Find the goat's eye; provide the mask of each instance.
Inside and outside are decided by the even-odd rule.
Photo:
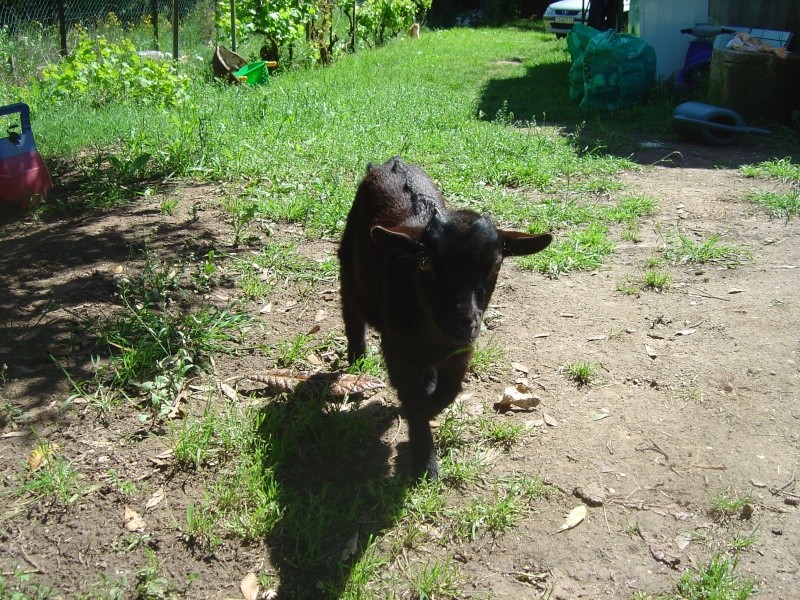
[[[429,256],[424,255],[419,258],[418,264],[420,271],[430,271],[432,268],[432,263]]]

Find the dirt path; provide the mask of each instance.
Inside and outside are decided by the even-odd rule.
[[[745,200],[751,189],[773,189],[777,183],[743,178],[734,166],[758,158],[732,150],[707,152],[685,145],[681,157],[622,175],[626,193],[640,191],[659,200],[658,214],[642,223],[640,243],[619,243],[613,257],[600,270],[551,280],[512,267],[504,271],[494,299],[495,321],[483,338],[507,349],[507,370],[498,381],[468,382],[466,392],[488,414],[505,386],[521,375],[510,363],[525,365],[543,401],[537,411],[493,416],[525,424],[532,433],[508,455],[496,457],[490,474],[540,473],[559,489],[509,533],[455,547],[466,575],[466,593],[497,598],[540,598],[532,573],[542,573],[555,598],[628,598],[636,590],[656,593],[672,589],[681,571],[754,532],[754,542],[740,554],[739,572],[756,578],[760,597],[789,600],[800,596],[800,512],[795,503],[800,487],[795,481],[800,461],[800,398],[798,394],[800,224],[770,218]],[[0,569],[7,574],[21,567],[69,590],[86,590],[99,573],[131,572],[130,559],[119,548],[124,500],[114,495],[103,477],[110,469],[144,482],[138,505],[164,485],[173,499],[169,511],[155,515],[159,555],[178,580],[193,572],[201,574],[187,597],[210,598],[238,597],[238,582],[245,571],[263,566],[263,551],[245,547],[224,551],[211,562],[187,554],[175,527],[189,501],[202,496],[189,476],[167,479],[148,460],[164,449],[164,440],[128,423],[108,425],[77,406],[58,412],[70,388],[49,355],[72,357],[68,367],[77,379],[91,369],[91,350],[81,339],[82,319],[109,312],[114,304],[115,279],[140,260],[137,250],[145,244],[159,256],[202,254],[230,239],[231,229],[211,206],[220,196],[211,186],[174,190],[181,202],[174,217],[160,215],[156,199],[114,211],[45,222],[8,224],[0,242],[0,269],[5,283],[0,307],[6,326],[0,344],[0,364],[6,364],[0,439],[4,503],[18,509],[12,498],[37,437],[25,434],[33,424],[39,438],[58,442],[81,470],[81,482],[93,490],[65,513],[54,514],[31,507],[5,512],[0,522]],[[733,269],[717,264],[671,266],[672,284],[666,293],[622,294],[617,288],[625,276],[641,276],[644,264],[680,233],[701,240],[718,233],[722,243],[747,249],[752,259]],[[272,313],[252,306],[275,340],[296,335],[318,319],[324,333],[341,330],[334,282],[300,298],[276,296]],[[566,378],[561,367],[578,359],[603,365],[596,383],[581,389]],[[722,522],[709,514],[716,496],[751,497],[750,508]],[[600,501],[578,527],[556,534],[567,513],[590,496]],[[221,381],[260,364],[258,357],[218,361],[216,375]],[[302,251],[316,258],[334,253],[334,241],[309,243]],[[388,442],[403,442],[404,431],[391,427],[383,435]],[[637,159],[649,164],[669,153],[661,148]],[[224,288],[210,292],[221,301],[237,291]],[[584,500],[572,493],[581,487]]]

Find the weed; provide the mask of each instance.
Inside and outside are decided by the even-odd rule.
[[[205,549],[210,555],[213,551],[220,546],[221,541],[215,533],[216,522],[214,513],[203,506],[198,508],[193,501],[187,506],[186,517],[186,527],[184,534],[187,543],[191,546]]]
[[[526,428],[521,424],[515,423],[509,420],[504,420],[493,418],[481,418],[479,421],[479,428],[483,436],[491,445],[498,446],[508,450],[523,437]]]
[[[596,377],[601,365],[587,361],[578,361],[562,366],[562,371],[580,387],[590,385]]]
[[[641,534],[641,529],[639,523],[634,524],[629,526],[623,532],[630,537],[639,538]]]
[[[736,572],[738,560],[728,558],[716,553],[710,560],[708,564],[695,567],[682,575],[676,586],[680,598],[690,600],[715,599],[726,600],[744,600],[752,594],[755,582],[752,578],[742,579]]]
[[[465,447],[469,442],[468,434],[471,426],[471,420],[468,416],[463,402],[457,400],[446,409],[439,417],[439,425],[434,431],[437,448],[442,452]]]
[[[489,342],[477,344],[473,349],[473,355],[470,364],[470,373],[480,380],[484,380],[493,375],[497,376],[502,374],[500,366],[507,357],[507,353],[506,349],[495,343],[488,341]]]
[[[640,293],[641,287],[638,278],[628,275],[627,275],[616,284],[617,291],[625,295],[636,295]]]
[[[54,502],[59,502],[67,507],[72,504],[79,498],[80,494],[77,482],[77,475],[71,464],[65,459],[57,454],[54,446],[46,442],[38,445],[35,451],[40,466],[33,467],[27,479],[20,488],[20,494],[29,494],[38,499],[43,500],[48,499]]]
[[[664,291],[669,288],[671,281],[671,277],[669,273],[655,269],[648,269],[644,275],[644,288],[660,292]]]
[[[379,540],[370,535],[366,543],[366,547],[357,561],[350,569],[349,578],[339,596],[340,600],[366,600],[374,596],[369,590],[370,583],[377,578],[380,569],[386,565],[388,561],[379,554]]]
[[[443,563],[437,559],[427,562],[421,570],[413,577],[411,584],[413,595],[421,600],[431,600],[444,597],[458,597],[462,576],[457,566],[448,558]]]
[[[227,203],[226,207],[231,214],[234,233],[233,245],[238,246],[248,238],[245,235],[246,230],[249,225],[255,218],[258,207],[256,203],[237,199]]]
[[[724,492],[720,492],[715,498],[712,504],[710,511],[711,516],[717,521],[722,522],[728,521],[739,513],[746,505],[750,505],[753,501],[751,497],[747,496],[736,496],[732,497]]]
[[[754,545],[757,540],[757,529],[743,536],[737,532],[732,540],[731,539],[730,546],[734,553],[739,553]]]
[[[658,206],[657,200],[648,196],[629,196],[621,199],[617,204],[604,208],[601,212],[602,216],[609,221],[631,225],[635,224],[640,217],[654,214]]]
[[[477,499],[471,502],[466,508],[454,512],[452,516],[454,521],[453,525],[455,537],[462,540],[474,540],[480,530],[484,529],[495,536],[512,527],[524,508],[517,494],[510,490],[501,490],[495,489],[492,500]]]
[[[128,497],[132,496],[138,492],[138,488],[136,484],[129,480],[121,478],[115,469],[109,469],[106,475],[106,477],[122,496]]]
[[[674,263],[687,264],[703,264],[709,262],[720,262],[730,266],[734,266],[747,256],[746,252],[735,246],[723,245],[719,243],[720,236],[716,233],[703,242],[696,242],[685,235],[680,234],[677,244],[666,250],[666,257]]]
[[[356,374],[370,375],[379,378],[385,379],[387,373],[382,354],[373,352],[358,358],[353,364],[348,366],[347,373]]]
[[[785,193],[773,192],[772,191],[766,192],[753,193],[748,196],[748,200],[753,203],[761,206],[773,217],[789,219],[794,216],[800,214],[800,190],[796,189]]]
[[[166,216],[173,216],[178,205],[178,200],[174,198],[165,198],[160,201],[159,208],[160,213]]]
[[[441,479],[450,486],[458,488],[473,483],[478,480],[481,475],[485,470],[486,466],[482,453],[478,451],[468,460],[459,460],[461,456],[452,449],[447,452],[441,462]]]
[[[633,243],[638,243],[642,241],[641,231],[637,223],[633,222],[634,223],[626,223],[620,234],[621,240]]]
[[[762,162],[755,165],[742,165],[741,170],[745,176],[753,178],[757,177],[762,178],[776,178],[784,182],[800,182],[800,164],[793,163],[791,159],[787,157],[786,158]]]
[[[593,223],[586,228],[572,231],[563,237],[557,237],[553,243],[545,250],[534,255],[517,259],[518,264],[521,268],[538,271],[555,278],[571,271],[596,269],[600,267],[604,258],[613,252],[613,244],[608,238],[608,230],[603,224]]]
[[[48,587],[33,580],[31,574],[22,572],[16,573],[5,573],[0,573],[0,598],[11,600],[47,600],[55,597],[53,591]],[[117,597],[121,600],[121,596]]]
[[[147,563],[136,572],[136,579],[135,589],[138,595],[141,600],[172,600],[178,598],[177,590],[175,584],[166,578],[159,575],[159,563],[152,549],[145,548]]]

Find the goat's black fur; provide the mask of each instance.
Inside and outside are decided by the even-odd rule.
[[[348,359],[351,364],[366,353],[365,336],[367,323],[381,333],[383,353],[391,382],[397,392],[409,429],[412,475],[438,477],[436,457],[429,421],[456,399],[472,356],[472,345],[480,331],[482,318],[494,290],[503,256],[532,254],[546,248],[552,238],[549,234],[533,235],[497,229],[488,216],[466,210],[447,211],[443,196],[432,180],[419,168],[396,157],[379,166],[371,166],[359,187],[346,225],[339,250],[344,325],[348,343]]]

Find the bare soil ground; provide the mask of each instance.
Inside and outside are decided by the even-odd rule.
[[[658,198],[659,212],[643,222],[641,243],[620,243],[601,270],[551,279],[507,265],[493,299],[494,319],[482,338],[508,350],[507,364],[497,381],[468,381],[465,386],[473,409],[528,425],[529,435],[490,466],[491,477],[514,473],[542,474],[556,489],[508,533],[447,545],[465,577],[462,597],[537,598],[550,588],[553,598],[629,598],[636,590],[654,593],[672,590],[680,573],[755,531],[754,543],[740,554],[739,572],[756,579],[759,597],[788,600],[800,597],[800,486],[795,480],[800,462],[800,327],[800,223],[771,218],[745,200],[749,191],[781,187],[777,182],[744,178],[736,167],[774,157],[758,146],[716,149],[677,144],[635,155],[643,170],[621,174],[625,194],[636,190]],[[72,390],[50,356],[60,357],[76,381],[91,376],[91,345],[84,335],[84,319],[113,312],[117,277],[140,267],[143,245],[160,258],[202,256],[211,248],[228,247],[233,231],[219,207],[220,189],[182,183],[164,193],[180,200],[174,216],[160,214],[157,196],[114,210],[6,222],[0,239],[1,311],[0,364],[5,366],[0,423],[0,494],[0,570],[6,575],[22,570],[55,588],[52,597],[89,594],[101,577],[133,576],[147,561],[143,548],[125,550],[124,510],[127,505],[144,515],[163,576],[179,582],[180,598],[240,598],[239,583],[246,572],[281,564],[281,541],[244,545],[228,542],[212,557],[192,554],[180,536],[188,503],[203,499],[198,474],[160,468],[157,457],[169,447],[169,431],[153,431],[130,414],[103,418],[79,403],[64,404]],[[701,239],[720,233],[722,242],[749,250],[752,258],[734,269],[717,264],[671,266],[671,289],[625,296],[616,289],[626,275],[641,276],[643,262],[663,250],[666,236],[679,232]],[[272,341],[291,338],[320,324],[323,333],[341,331],[335,280],[309,290],[290,285],[275,291],[268,314],[260,301],[247,305]],[[78,471],[82,496],[69,508],[27,502],[15,493],[26,476],[26,460],[40,439],[55,442]],[[396,398],[388,389],[372,459],[393,467],[404,456],[404,427],[397,419]],[[511,364],[525,365],[543,402],[535,411],[496,415],[490,407],[520,374]],[[217,357],[209,378],[220,381],[265,369],[264,357],[256,353],[236,357]],[[335,254],[336,240],[304,241],[299,228],[275,224],[275,237],[297,240],[313,259]],[[596,383],[579,388],[561,372],[564,364],[583,359],[603,365]],[[718,493],[751,498],[748,508],[724,521],[712,518],[711,507]],[[559,533],[566,514],[589,497],[600,501],[579,526]],[[107,478],[110,469],[139,486],[133,498],[123,498]],[[241,293],[223,281],[206,299],[223,305]],[[145,503],[161,488],[166,499],[148,511]],[[674,149],[682,152],[664,163],[657,161]],[[443,553],[434,542],[419,552]]]

